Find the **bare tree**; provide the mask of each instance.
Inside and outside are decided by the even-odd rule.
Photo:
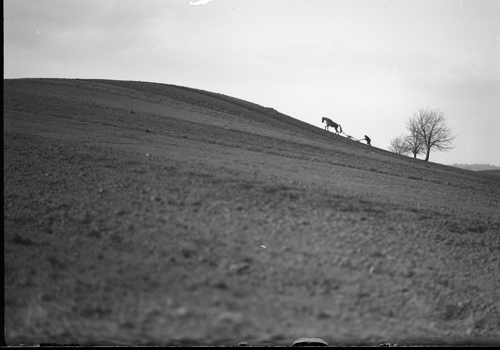
[[[423,153],[425,148],[423,141],[419,135],[417,134],[411,134],[406,136],[405,135],[404,143],[405,141],[405,146],[409,152],[413,154],[414,158],[416,158],[418,154]]]
[[[420,107],[408,121],[407,123],[407,127],[413,137],[420,138],[425,148],[426,154],[425,162],[429,160],[430,151],[434,148],[439,151],[446,151],[454,148],[452,142],[457,136],[452,134],[452,130],[448,127],[446,118],[443,112],[438,109],[433,109]]]
[[[398,136],[400,137],[396,137],[390,141],[390,144],[388,148],[391,151],[398,154],[403,155],[408,154],[409,150],[406,144],[405,137],[403,136]]]

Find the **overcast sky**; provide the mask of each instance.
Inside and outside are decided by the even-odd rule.
[[[405,123],[418,107],[438,108],[445,113],[449,125],[457,135],[452,152],[431,152],[430,161],[444,164],[463,163],[485,163],[500,166],[500,0],[194,0],[4,0],[4,77],[93,78],[146,81],[179,85],[221,93],[273,108],[292,117],[322,128],[321,117],[328,117],[341,124],[346,134],[359,138],[369,135],[374,146],[387,149],[391,139],[406,132]]]

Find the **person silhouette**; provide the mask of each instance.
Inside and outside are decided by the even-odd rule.
[[[371,146],[371,139],[366,135],[365,134],[365,139],[367,143],[367,144]]]

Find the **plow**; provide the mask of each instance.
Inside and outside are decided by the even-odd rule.
[[[358,139],[350,135],[348,135],[343,132],[341,132],[344,136],[350,140],[353,140],[359,142],[365,141],[369,146],[371,141],[369,138],[368,140],[366,134],[365,137],[360,139]]]
[[[358,139],[350,135],[348,135],[343,132],[342,133],[343,135],[350,140],[353,140],[359,142],[364,141],[364,138],[360,139]]]

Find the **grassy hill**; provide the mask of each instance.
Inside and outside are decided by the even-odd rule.
[[[496,170],[500,170],[500,167],[496,167],[496,166],[488,164],[452,164],[451,166],[457,167],[459,168],[477,171],[487,171],[491,170],[495,171]]]
[[[483,174],[488,174],[498,176],[500,176],[500,169],[493,169],[489,170],[480,170],[479,172]]]
[[[127,81],[68,79],[4,79],[4,193],[5,337],[9,345],[32,343],[76,343],[186,345],[232,345],[244,340],[251,345],[289,345],[298,337],[321,337],[331,344],[494,343],[500,340],[500,294],[499,269],[500,195],[498,177],[402,156],[324,130],[319,116],[317,128],[269,108],[221,94],[172,85]]]

